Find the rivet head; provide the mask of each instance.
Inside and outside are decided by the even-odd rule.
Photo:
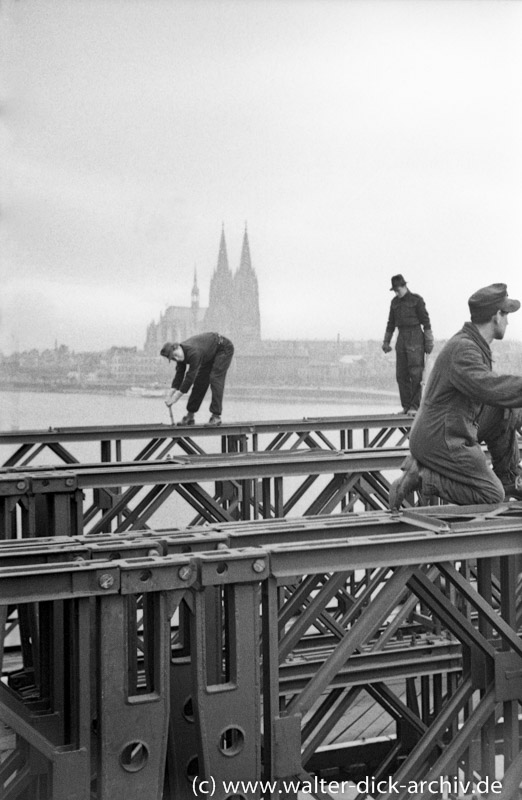
[[[67,478],[65,481],[65,485],[69,487],[73,486],[74,482],[75,481],[71,478]]]
[[[99,585],[102,589],[107,589],[111,588],[114,584],[114,577],[109,574],[105,573],[100,576],[98,581]]]
[[[25,481],[19,481],[18,483],[17,481],[16,488],[20,490],[21,490],[25,488]]]
[[[191,575],[192,571],[192,569],[190,565],[186,565],[181,567],[178,571],[178,575],[181,580],[185,581],[189,579]]]
[[[260,559],[256,559],[252,564],[252,568],[254,572],[259,573],[263,572],[264,571],[266,567],[266,563],[264,560]]]
[[[156,556],[160,556],[161,554],[159,550],[155,548],[152,548],[147,551],[147,556],[153,557]]]

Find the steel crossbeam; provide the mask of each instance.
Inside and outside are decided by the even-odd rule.
[[[460,783],[494,780],[494,765],[502,755],[506,780],[502,798],[517,798],[520,751],[519,711],[522,700],[522,651],[517,620],[516,559],[522,551],[522,504],[504,503],[498,507],[434,507],[396,514],[382,512],[250,522],[217,523],[208,527],[3,542],[0,548],[0,604],[8,626],[14,610],[36,620],[19,654],[6,646],[0,695],[0,717],[16,732],[17,748],[0,766],[0,776],[7,800],[68,800],[67,783],[77,774],[78,800],[132,797],[183,800],[193,797],[192,781],[214,780],[217,800],[228,800],[227,779],[274,781],[262,794],[259,783],[233,793],[250,800],[298,796],[282,782],[295,777],[304,783],[327,772],[352,783],[369,778],[398,780],[402,793],[370,792],[375,798],[411,798],[410,784],[443,776]],[[314,797],[329,797],[327,788],[311,791]],[[430,797],[426,782],[417,796]],[[69,542],[71,559],[63,557]]]

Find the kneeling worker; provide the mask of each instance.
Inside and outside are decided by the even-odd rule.
[[[195,424],[194,415],[199,409],[210,384],[212,396],[210,407],[211,416],[209,422],[213,425],[221,425],[222,405],[226,374],[231,363],[234,351],[234,347],[231,341],[217,333],[209,332],[196,335],[180,343],[166,342],[161,349],[160,355],[166,358],[177,362],[176,370],[169,395],[165,403],[170,407],[192,388],[187,404],[187,412],[179,424],[191,425]]]
[[[407,494],[418,489],[426,500],[431,495],[459,505],[501,502],[505,497],[522,499],[522,481],[517,433],[521,425],[522,377],[518,375],[499,375],[492,370],[491,341],[504,339],[509,314],[520,309],[520,301],[508,297],[506,284],[498,283],[479,289],[468,300],[471,318],[446,344],[437,358],[426,386],[422,403],[410,433],[410,456],[404,466],[404,475],[390,487],[390,508],[398,508]],[[485,442],[490,453],[493,470],[488,463],[480,442]]]

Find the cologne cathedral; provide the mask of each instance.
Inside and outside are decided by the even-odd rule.
[[[210,282],[208,308],[201,308],[199,302],[199,291],[196,272],[194,276],[190,307],[182,306],[170,306],[162,313],[158,322],[152,322],[148,325],[144,350],[148,355],[157,355],[164,341],[182,341],[195,334],[206,331],[213,331],[223,334],[232,340],[237,352],[249,353],[255,351],[261,340],[259,297],[257,276],[252,266],[247,228],[245,229],[239,266],[235,273],[230,269],[225,238],[224,229],[222,229],[217,264]]]

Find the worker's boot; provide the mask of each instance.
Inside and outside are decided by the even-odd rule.
[[[178,424],[179,425],[193,425],[195,424],[195,420],[194,413],[192,412],[187,412]]]
[[[222,424],[221,416],[216,414],[212,414],[209,420],[209,424],[212,425],[218,426]]]
[[[389,506],[391,510],[399,509],[406,496],[410,494],[421,486],[421,475],[418,462],[410,455],[406,459],[402,466],[403,472],[402,476],[392,483],[389,494]]]

